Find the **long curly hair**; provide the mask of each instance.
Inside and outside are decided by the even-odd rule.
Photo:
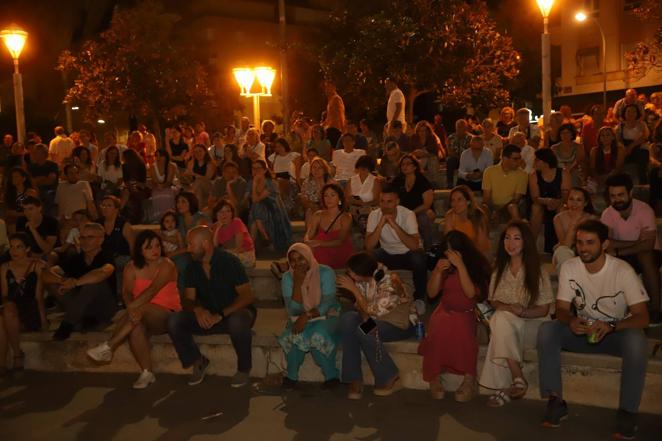
[[[476,298],[479,301],[486,299],[488,293],[490,277],[490,263],[481,251],[479,251],[472,240],[463,232],[457,230],[453,230],[445,234],[440,244],[441,251],[445,252],[449,249],[459,252],[461,256],[471,280],[478,287],[479,292]]]

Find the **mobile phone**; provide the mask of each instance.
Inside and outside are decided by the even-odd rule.
[[[371,333],[375,330],[377,326],[376,322],[372,318],[368,318],[367,320],[362,323],[359,327],[362,332],[366,335],[370,334]]]

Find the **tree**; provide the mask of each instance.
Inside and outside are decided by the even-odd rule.
[[[509,93],[503,82],[518,76],[520,55],[513,47],[511,38],[499,33],[483,2],[475,2],[471,5],[461,0],[383,0],[371,2],[350,2],[331,14],[328,28],[324,33],[324,40],[319,51],[321,67],[326,76],[335,81],[344,94],[372,113],[384,103],[383,79],[389,77],[408,87],[412,98],[421,93],[431,91],[437,94],[443,105],[459,108],[471,107],[483,111],[508,103]]]
[[[101,33],[98,39],[85,42],[78,52],[63,51],[60,56],[57,69],[72,75],[74,79],[73,85],[67,92],[66,101],[80,106],[86,121],[92,122],[116,113],[125,113],[150,119],[155,133],[160,134],[161,120],[172,119],[187,114],[193,107],[209,105],[212,96],[207,84],[207,73],[201,64],[191,57],[190,52],[178,42],[176,36],[178,16],[166,13],[158,1],[146,0],[129,9],[116,9],[108,29]]]
[[[634,15],[643,21],[649,21],[658,25],[650,39],[637,43],[634,50],[626,53],[626,59],[628,62],[628,72],[635,78],[642,78],[652,69],[662,70],[662,3],[658,0],[643,0],[639,6],[633,10]]]

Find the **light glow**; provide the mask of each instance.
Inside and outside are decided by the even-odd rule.
[[[106,123],[105,120],[101,119],[98,119],[97,122],[99,124],[104,124]]]
[[[575,19],[579,22],[584,22],[588,18],[585,12],[581,11],[580,11],[575,14]]]
[[[552,8],[554,4],[555,0],[536,0],[542,14],[543,18],[548,18],[550,14]]]
[[[0,32],[0,38],[2,38],[13,59],[17,61],[23,49],[28,36],[28,33],[24,31],[16,26],[12,25],[11,27]]]
[[[257,78],[259,82],[263,89],[262,94],[267,96],[271,96],[271,89],[276,73],[275,69],[268,67],[257,67],[254,71]]]
[[[237,82],[241,89],[241,95],[247,96],[250,95],[250,91],[252,86],[255,79],[255,75],[253,71],[249,68],[236,68],[232,70]]]

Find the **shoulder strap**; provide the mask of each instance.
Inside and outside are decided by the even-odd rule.
[[[343,213],[341,210],[331,223],[325,230],[325,233],[328,234],[331,229],[335,224],[336,222]]]

